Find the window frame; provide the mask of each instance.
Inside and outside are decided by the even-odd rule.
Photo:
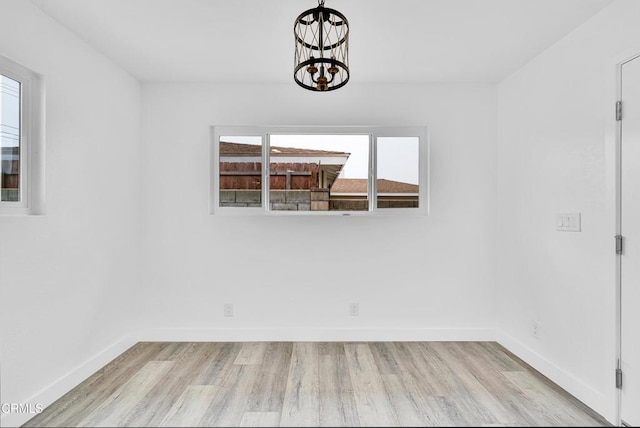
[[[19,201],[0,201],[0,215],[11,215],[42,214],[44,202],[44,89],[43,81],[40,75],[1,55],[0,56],[0,74],[20,83],[20,158]]]
[[[219,126],[215,125],[210,128],[211,147],[210,188],[210,214],[219,215],[276,215],[366,216],[377,215],[426,216],[429,212],[430,181],[429,176],[429,146],[428,128],[424,126]],[[368,211],[290,211],[269,209],[270,166],[270,135],[304,135],[365,135],[369,136]],[[221,136],[247,136],[262,137],[262,207],[221,207],[219,198],[220,192],[219,184],[220,164],[219,144]],[[378,137],[417,137],[419,145],[418,165],[419,171],[419,208],[377,208],[377,141]]]

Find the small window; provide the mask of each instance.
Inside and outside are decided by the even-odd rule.
[[[377,137],[377,154],[376,206],[380,209],[407,208],[420,208],[420,173],[419,156],[420,150],[419,137]]]
[[[426,127],[405,128],[349,127],[325,128],[293,127],[212,127],[212,213],[243,213],[320,214],[427,214],[427,146]]]
[[[219,207],[262,207],[262,138],[258,136],[220,136],[218,149],[219,153]]]
[[[21,202],[21,128],[20,124],[21,108],[21,83],[9,77],[0,74],[0,133],[1,155],[1,192],[0,201],[5,202]]]
[[[36,74],[9,60],[0,56],[0,214],[28,214],[39,213],[42,208],[43,148],[40,140],[42,136],[41,110],[42,92],[41,80]]]

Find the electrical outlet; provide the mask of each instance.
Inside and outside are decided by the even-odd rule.
[[[540,340],[541,338],[542,333],[542,329],[541,325],[537,322],[533,322],[531,331],[532,335],[535,339]]]
[[[224,316],[227,317],[233,317],[233,304],[229,303],[225,303],[224,306]]]
[[[359,316],[359,303],[350,303],[349,308],[349,315],[352,316]]]

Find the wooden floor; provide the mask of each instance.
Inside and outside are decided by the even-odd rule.
[[[605,420],[495,342],[407,342],[325,343],[303,342],[199,343],[139,343],[110,363],[28,422],[25,426],[171,426],[502,426],[608,426]]]

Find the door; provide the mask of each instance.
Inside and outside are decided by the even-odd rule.
[[[620,224],[624,247],[620,262],[621,269],[620,274],[620,348],[622,379],[620,411],[621,419],[626,425],[640,426],[640,56],[621,65],[621,85],[622,117],[620,124],[621,182],[620,197]]]

